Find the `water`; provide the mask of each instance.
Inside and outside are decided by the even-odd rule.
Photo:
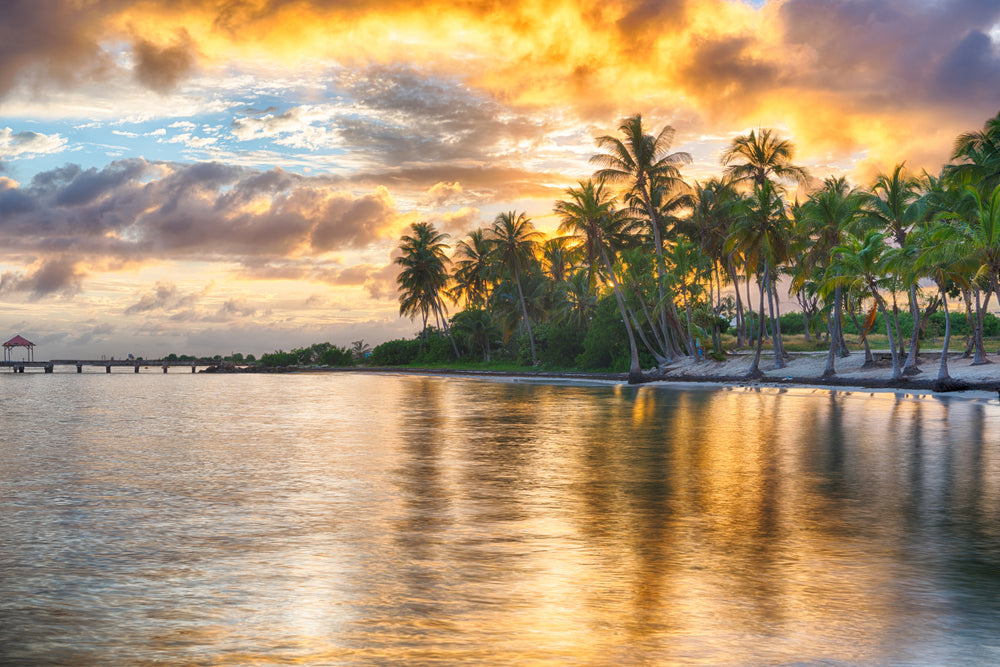
[[[1000,406],[992,401],[800,390],[769,391],[573,385],[365,374],[248,375],[0,374],[0,664],[25,665],[645,665],[1000,665]]]

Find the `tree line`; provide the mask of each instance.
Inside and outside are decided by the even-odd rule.
[[[721,176],[689,184],[681,174],[691,156],[670,150],[675,131],[670,126],[648,133],[639,114],[621,120],[617,134],[597,137],[593,176],[566,190],[553,209],[560,221],[556,237],[545,239],[524,212],[501,212],[487,228],[473,230],[454,244],[430,222],[415,222],[400,239],[398,284],[401,315],[422,321],[416,340],[389,342],[401,355],[422,356],[431,351],[440,358],[519,358],[537,366],[540,359],[575,351],[571,364],[627,364],[629,382],[641,382],[644,367],[663,367],[684,356],[704,359],[703,341],[711,343],[711,355],[723,355],[721,335],[731,326],[738,347],[754,350],[747,377],[758,377],[765,339],[770,342],[776,368],[785,366],[779,284],[798,302],[806,338],[822,335],[829,343],[825,377],[836,374],[836,359],[849,353],[844,336],[845,322],[861,333],[867,361],[873,357],[866,334],[878,325],[888,338],[894,379],[919,371],[920,334],[934,315],[944,314],[944,338],[938,378],[946,381],[952,310],[959,303],[970,330],[966,352],[977,363],[988,363],[983,338],[991,298],[1000,301],[1000,113],[980,129],[957,136],[950,161],[937,173],[910,174],[902,162],[864,188],[839,175],[820,182],[794,162],[794,145],[772,129],[762,128],[734,138],[721,155]],[[620,350],[618,357],[602,357],[601,345]],[[790,202],[789,191],[794,184],[801,198]],[[462,308],[449,316],[448,304]]]

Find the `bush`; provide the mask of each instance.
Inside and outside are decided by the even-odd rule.
[[[320,363],[327,366],[334,366],[341,367],[354,365],[354,359],[353,355],[348,349],[332,346],[320,354],[319,359]]]
[[[539,354],[539,361],[557,367],[564,368],[573,366],[576,358],[584,351],[584,341],[587,331],[571,324],[559,324],[546,327],[546,337],[544,349]]]
[[[416,357],[415,362],[421,364],[435,364],[455,361],[455,356],[451,341],[445,333],[438,333],[436,329],[429,329],[423,345],[423,352]],[[419,350],[419,336],[416,340]]]
[[[260,364],[266,367],[276,367],[297,365],[299,361],[299,357],[297,353],[293,352],[285,352],[280,350],[275,352],[262,354],[260,360]]]
[[[369,357],[369,364],[377,366],[398,366],[410,364],[417,358],[419,347],[419,339],[396,339],[388,341],[376,346]]]
[[[576,365],[582,369],[609,370],[616,372],[625,372],[629,370],[631,359],[626,328],[619,311],[616,299],[612,293],[602,298],[598,303],[597,310],[583,341],[583,351],[576,359]],[[646,369],[655,365],[655,361],[636,336],[640,357],[640,366]]]

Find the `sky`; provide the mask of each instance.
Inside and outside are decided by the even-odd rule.
[[[420,324],[398,316],[394,255],[400,236],[413,221],[431,221],[457,241],[504,211],[524,211],[548,234],[558,225],[551,208],[567,188],[591,175],[595,136],[614,134],[621,118],[640,112],[650,132],[670,124],[676,131],[673,149],[692,153],[684,174],[691,182],[719,174],[718,154],[733,138],[756,127],[772,127],[796,144],[795,160],[818,178],[843,174],[861,186],[902,160],[911,170],[938,173],[959,133],[978,129],[1000,110],[1000,0],[571,0],[443,2],[432,0],[5,0],[0,9],[0,338],[20,334],[37,344],[35,358],[256,354],[328,341],[341,346],[413,336]]]

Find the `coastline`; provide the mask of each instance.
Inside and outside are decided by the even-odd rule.
[[[940,353],[921,353],[918,358],[919,373],[892,380],[892,369],[888,351],[875,351],[876,364],[864,368],[864,354],[855,350],[847,357],[836,359],[836,376],[823,378],[827,357],[827,352],[793,353],[783,369],[774,368],[773,355],[761,359],[762,378],[746,378],[753,356],[745,353],[730,354],[725,361],[682,359],[662,369],[646,370],[643,384],[668,386],[685,384],[745,387],[785,387],[820,388],[834,390],[868,390],[928,394],[974,394],[996,396],[1000,390],[1000,364],[993,360],[986,364],[973,366],[971,359],[961,359],[958,353],[949,355],[949,380],[943,384],[937,381]],[[214,368],[207,372],[261,372],[266,373],[359,372],[511,379],[558,380],[626,384],[627,373],[536,371],[499,371],[475,369],[355,366],[351,367],[295,367],[243,370]]]

